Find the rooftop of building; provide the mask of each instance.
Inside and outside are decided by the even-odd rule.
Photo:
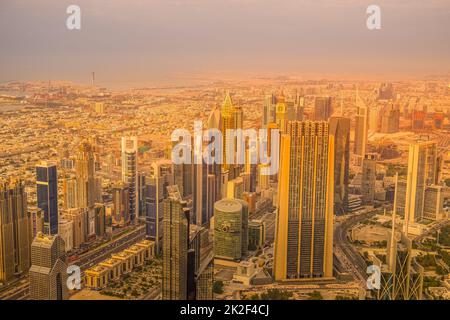
[[[52,244],[55,240],[57,236],[45,234],[41,232],[38,232],[33,242],[33,246],[35,244]]]
[[[226,199],[219,200],[219,201],[214,204],[214,208],[217,210],[231,213],[234,212],[238,212],[242,210],[242,204],[238,201],[239,200],[226,198]]]

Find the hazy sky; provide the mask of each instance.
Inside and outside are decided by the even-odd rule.
[[[91,70],[95,71],[98,81],[106,85],[121,82],[145,82],[165,79],[178,75],[234,73],[239,74],[305,74],[376,76],[412,76],[428,74],[447,74],[450,70],[450,0],[209,0],[0,0],[0,81],[19,80],[70,80],[88,83]],[[371,31],[366,28],[366,9],[369,4],[378,4],[381,8],[382,30]],[[68,16],[66,9],[69,4],[78,4],[82,11],[80,32],[67,30],[65,23]]]

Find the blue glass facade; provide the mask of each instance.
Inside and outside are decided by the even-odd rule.
[[[44,211],[44,233],[54,235],[58,233],[58,199],[57,176],[57,170],[56,165],[50,165],[48,166],[37,166],[36,169],[37,197],[37,206]]]

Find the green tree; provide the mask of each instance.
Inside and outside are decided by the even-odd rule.
[[[445,179],[445,183],[447,187],[450,187],[450,178],[446,178],[448,179]]]
[[[287,300],[293,296],[293,294],[292,292],[276,289],[268,289],[268,291],[264,293],[261,294],[260,297],[261,300]]]
[[[319,291],[313,291],[313,292],[308,294],[309,296],[309,300],[323,300],[323,297]]]
[[[213,285],[213,292],[217,294],[222,294],[223,292],[223,282],[221,281],[215,281]]]

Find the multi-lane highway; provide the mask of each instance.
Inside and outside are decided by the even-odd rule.
[[[341,222],[335,223],[334,234],[334,250],[335,258],[339,261],[340,265],[350,273],[361,283],[362,287],[365,287],[367,278],[366,271],[367,266],[364,259],[354,247],[349,243],[348,236],[348,231],[356,224],[376,214],[376,211],[368,211],[353,215]]]

